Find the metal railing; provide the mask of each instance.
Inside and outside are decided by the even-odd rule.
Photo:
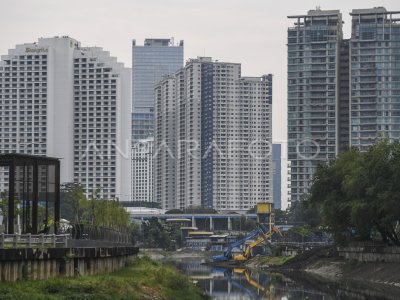
[[[8,249],[31,248],[62,248],[67,247],[68,239],[71,237],[67,234],[61,234],[57,235],[53,234],[6,234],[2,233],[0,236],[0,249]]]
[[[70,224],[67,228],[59,232],[70,235],[70,238],[76,240],[82,240],[101,241],[110,243],[121,244],[134,244],[134,241],[132,235],[129,231],[124,232],[115,230],[113,229],[84,224]]]
[[[63,248],[80,246],[84,247],[93,246],[122,246],[133,245],[134,241],[132,233],[128,231],[121,232],[113,229],[84,224],[69,224],[66,226],[59,226],[58,234],[50,234],[46,233],[38,234],[12,234],[0,233],[0,249],[11,249],[34,248]]]

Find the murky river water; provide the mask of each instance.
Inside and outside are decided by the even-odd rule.
[[[369,285],[361,285],[357,283],[341,282],[331,282],[303,273],[291,273],[283,274],[255,271],[247,270],[242,268],[228,269],[214,267],[203,264],[207,259],[198,258],[187,258],[171,259],[171,262],[189,276],[197,286],[201,287],[211,299],[307,299],[400,299],[400,294],[393,293],[393,291],[382,286],[373,287]]]

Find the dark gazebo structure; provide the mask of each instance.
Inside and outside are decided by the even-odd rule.
[[[28,233],[37,234],[39,231],[44,233],[49,231],[49,218],[54,218],[54,233],[57,233],[60,219],[60,159],[42,156],[8,153],[10,154],[0,154],[0,167],[4,176],[3,188],[1,195],[2,198],[8,198],[8,204],[7,221],[8,227],[7,232],[12,235],[15,231],[14,225],[16,216],[15,213],[17,207],[19,207],[19,213],[21,220],[21,227],[22,233]],[[6,181],[8,178],[8,186]]]

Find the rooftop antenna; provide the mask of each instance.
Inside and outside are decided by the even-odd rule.
[[[320,4],[316,6],[316,10],[319,11],[321,11],[321,5]]]
[[[170,40],[170,45],[173,46],[174,46],[174,37],[171,37]]]

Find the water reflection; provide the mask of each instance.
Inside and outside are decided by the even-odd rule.
[[[242,268],[227,269],[214,267],[204,264],[205,259],[181,259],[171,262],[177,267],[189,275],[195,284],[203,289],[208,296],[212,299],[278,299],[282,300],[291,299],[322,299],[326,300],[333,299],[398,299],[396,294],[393,295],[386,290],[378,290],[363,286],[359,286],[353,283],[345,283],[329,282],[323,281],[303,273],[285,274],[266,272],[257,272]]]
[[[300,299],[335,299],[327,294],[319,291],[305,289],[303,286],[297,286],[294,281],[280,274],[254,272],[248,269],[240,268],[229,269],[213,267],[204,264],[204,260],[182,260],[174,262],[175,265],[189,275],[195,284],[200,287],[213,299]]]

